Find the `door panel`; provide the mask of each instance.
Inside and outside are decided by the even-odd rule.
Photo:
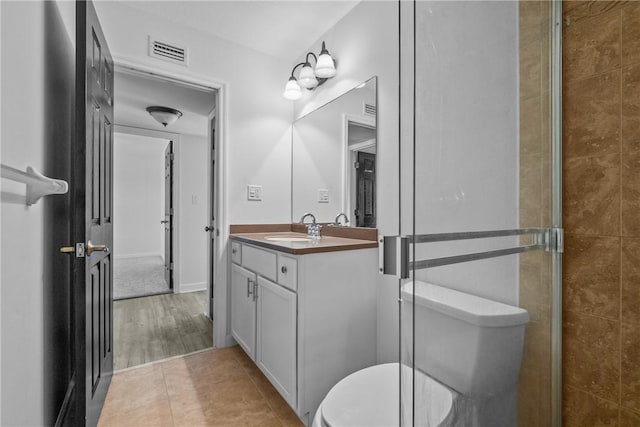
[[[78,380],[78,398],[76,404],[77,420],[85,420],[86,425],[92,426],[97,424],[110,382],[113,369],[112,311],[113,307],[111,254],[107,248],[111,248],[113,243],[112,210],[113,201],[112,180],[113,101],[112,97],[113,79],[113,63],[92,2],[77,2],[76,7],[76,114],[77,132],[72,152],[73,175],[71,180],[73,241],[85,245],[86,250],[75,254],[73,267],[75,324],[75,369]]]
[[[231,292],[231,333],[238,343],[253,360],[255,360],[255,344],[256,316],[254,296],[254,286],[256,279],[255,274],[232,263]]]
[[[284,398],[292,407],[296,408],[296,321],[297,305],[296,294],[259,276],[257,295],[257,329],[256,362],[261,369]]]
[[[208,285],[209,303],[209,307],[208,311],[210,319],[214,320],[213,313],[214,302],[215,264],[216,264],[215,249],[217,233],[215,220],[216,204],[216,192],[215,181],[216,169],[215,161],[216,155],[215,132],[215,124],[216,118],[214,117],[210,120],[209,127],[211,131],[209,169],[209,186],[208,190],[209,198],[208,214],[209,218],[209,234],[208,255],[207,260],[209,272]]]

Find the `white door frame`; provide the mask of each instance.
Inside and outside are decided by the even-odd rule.
[[[228,103],[228,84],[219,80],[214,80],[209,77],[195,74],[186,71],[174,72],[154,67],[131,59],[114,56],[115,71],[123,71],[132,70],[153,75],[157,77],[217,90],[216,117],[216,138],[217,142],[216,151],[216,187],[208,192],[208,203],[210,207],[209,197],[217,197],[216,228],[220,233],[214,248],[214,256],[208,262],[214,262],[215,280],[218,286],[214,286],[213,329],[213,341],[214,347],[224,347],[234,344],[234,340],[228,332],[227,299],[227,262],[226,243],[229,237],[228,210],[227,196],[228,192],[226,178],[227,153]],[[212,165],[208,165],[208,174],[210,173],[209,169]],[[177,269],[174,274],[179,274]],[[217,195],[212,193],[217,191]]]

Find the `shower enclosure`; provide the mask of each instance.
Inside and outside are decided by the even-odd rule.
[[[399,237],[384,238],[385,272],[399,277],[400,331],[400,424],[408,426],[559,426],[561,422],[561,254],[562,250],[560,136],[560,2],[538,1],[400,1],[401,91],[401,196]],[[455,378],[460,375],[459,354],[442,354],[454,348],[471,356],[484,342],[461,342],[462,336],[451,336],[441,343],[445,321],[437,317],[424,318],[419,314],[424,304],[420,281],[506,305],[527,311],[522,343],[503,349],[501,340],[486,353],[505,362],[502,368],[471,378],[472,388],[462,390]],[[447,304],[436,295],[427,295],[427,305]],[[447,308],[438,310],[449,316]]]

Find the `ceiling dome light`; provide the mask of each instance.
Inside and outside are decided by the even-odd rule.
[[[322,44],[322,49],[317,61],[315,71],[315,75],[320,78],[330,78],[335,76],[336,72],[335,65],[333,59],[329,53],[325,46],[324,40]]]
[[[160,106],[151,106],[146,108],[146,111],[157,121],[165,127],[172,124],[178,120],[183,114],[183,113],[178,110],[172,108]]]
[[[291,76],[286,85],[283,94],[284,98],[291,100],[296,100],[300,99],[302,95],[300,87],[298,83],[295,78],[296,77]]]
[[[318,85],[318,81],[315,76],[314,71],[310,63],[306,62],[300,71],[298,78],[299,85],[307,89],[315,88]]]

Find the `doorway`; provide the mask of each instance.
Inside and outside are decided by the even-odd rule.
[[[173,140],[115,131],[114,138],[114,216],[120,219],[114,225],[114,301],[156,295],[173,292],[173,278],[172,269],[173,247],[171,235],[172,222]]]
[[[211,235],[202,229],[212,226],[211,205],[215,191],[214,181],[209,178],[214,163],[208,163],[215,146],[215,109],[218,95],[215,89],[191,84],[130,68],[116,67],[114,87],[116,134],[124,136],[116,144],[114,182],[115,209],[120,212],[115,222],[122,232],[116,230],[114,246],[114,278],[119,282],[130,283],[139,290],[138,294],[119,298],[118,284],[114,284],[114,370],[121,369],[213,347],[213,319],[211,275],[213,258],[209,256]],[[165,106],[180,111],[181,115],[177,121],[167,125],[154,119],[145,109],[150,106]],[[129,171],[119,176],[118,161],[129,165]],[[132,176],[141,177],[141,183],[134,183]],[[138,246],[134,251],[125,243]],[[146,152],[135,145],[146,146]]]

